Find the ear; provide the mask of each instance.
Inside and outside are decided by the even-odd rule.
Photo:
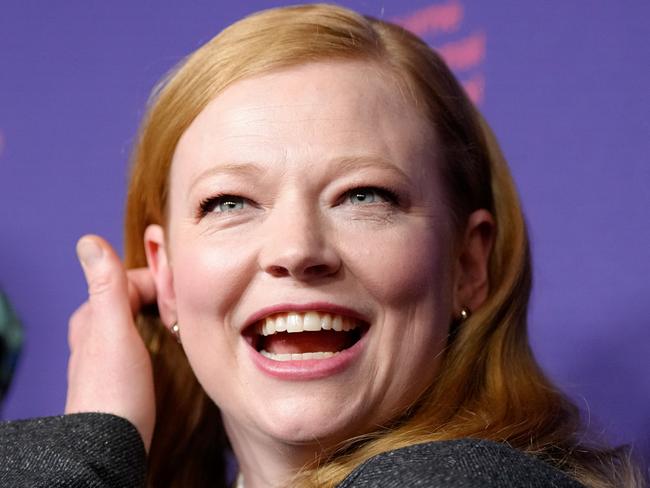
[[[149,225],[146,229],[144,235],[144,244],[148,266],[154,278],[157,294],[158,307],[161,319],[166,326],[170,327],[177,321],[176,304],[175,294],[173,284],[173,276],[166,244],[164,229],[159,225]]]
[[[495,234],[495,224],[492,215],[485,209],[475,210],[469,217],[464,234],[461,240],[456,262],[456,275],[454,295],[454,316],[459,318],[461,309],[467,308],[471,311],[478,309],[488,296],[489,290],[489,276],[488,267]]]

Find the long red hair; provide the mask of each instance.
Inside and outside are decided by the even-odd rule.
[[[489,265],[490,293],[484,305],[459,327],[448,345],[438,377],[418,402],[392,424],[348,443],[337,452],[324,454],[317,468],[304,470],[295,482],[307,486],[334,486],[359,464],[374,454],[406,445],[434,440],[474,437],[506,442],[514,447],[540,456],[590,487],[634,486],[633,472],[621,452],[581,445],[581,424],[577,409],[549,382],[533,358],[527,338],[526,317],[531,285],[531,262],[525,223],[513,181],[493,134],[440,57],[416,36],[390,23],[364,17],[346,9],[327,5],[311,5],[274,9],[255,14],[232,25],[184,60],[154,92],[134,150],[126,211],[125,242],[127,267],[146,266],[142,235],[149,224],[164,224],[170,164],[178,139],[200,111],[228,85],[246,77],[319,60],[352,59],[372,62],[391,73],[413,105],[427,116],[444,152],[442,171],[450,207],[459,231],[472,211],[483,207],[493,214],[496,224],[496,238]],[[144,310],[137,321],[153,360],[157,399],[156,427],[149,458],[149,485],[154,487],[225,486],[227,444],[218,409],[199,386],[184,354],[161,323],[155,310]]]

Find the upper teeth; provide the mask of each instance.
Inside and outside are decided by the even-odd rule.
[[[292,312],[276,314],[265,318],[257,324],[257,333],[266,336],[285,331],[290,333],[308,331],[332,330],[339,331],[348,331],[357,327],[356,322],[350,318],[331,314],[312,311],[303,313]]]

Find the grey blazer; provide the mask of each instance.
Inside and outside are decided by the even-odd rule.
[[[134,488],[144,486],[146,457],[143,444],[135,427],[124,419],[108,414],[88,413],[0,423],[0,487],[25,488],[83,487],[88,488]],[[416,487],[456,488],[501,488],[528,487],[581,488],[579,484],[562,472],[539,460],[502,444],[482,440],[463,439],[451,441],[434,442],[412,446],[381,454],[360,465],[337,488],[393,488]]]

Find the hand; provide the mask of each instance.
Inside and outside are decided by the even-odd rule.
[[[72,314],[69,324],[69,343],[71,351],[68,367],[68,386],[65,413],[94,412],[110,413],[125,418],[135,425],[143,439],[148,453],[155,423],[155,400],[152,368],[149,354],[134,324],[134,317],[143,305],[155,302],[156,296],[154,281],[148,269],[143,268],[126,271],[115,252],[107,242],[96,236],[83,236],[77,244],[77,251],[88,285],[89,299]]]

